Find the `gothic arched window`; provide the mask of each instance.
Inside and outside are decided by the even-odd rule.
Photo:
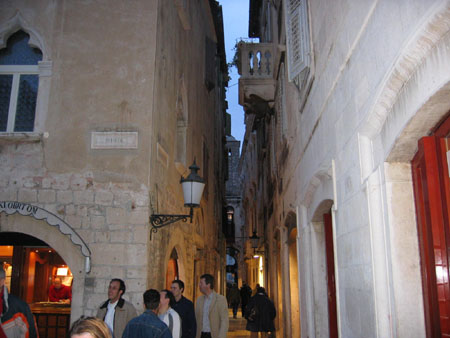
[[[30,47],[28,43],[30,36],[26,33],[20,30],[9,37],[6,48],[0,49],[0,132],[32,132],[34,127],[39,78],[39,71],[38,62],[42,60],[42,53],[39,49]]]

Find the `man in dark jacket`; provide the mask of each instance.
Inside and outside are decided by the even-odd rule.
[[[275,332],[274,322],[273,322],[276,315],[276,311],[275,307],[273,303],[267,296],[263,287],[258,287],[255,296],[252,297],[247,305],[246,310],[245,316],[247,320],[246,330],[251,331],[251,337],[258,337],[258,332],[263,332],[262,338],[268,332]]]
[[[250,299],[252,292],[251,288],[248,286],[246,282],[243,282],[243,284],[241,288],[240,289],[241,303],[241,307],[242,317],[244,317],[245,316],[246,306],[248,303]]]
[[[0,268],[0,316],[1,320],[0,331],[0,338],[13,337],[25,337],[34,338],[38,337],[36,324],[34,318],[28,305],[17,297],[8,293],[5,283],[6,274],[1,265]]]
[[[171,307],[180,315],[182,322],[182,334],[181,338],[195,338],[197,329],[196,323],[195,312],[193,303],[182,295],[184,291],[184,282],[180,280],[173,280],[171,286],[171,291],[175,299],[175,304]]]

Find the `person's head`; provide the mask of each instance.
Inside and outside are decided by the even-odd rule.
[[[143,295],[143,299],[144,305],[146,309],[151,310],[155,312],[158,310],[160,303],[160,294],[157,290],[153,289],[148,289]]]
[[[60,289],[62,284],[61,279],[62,278],[56,277],[53,282],[53,284],[56,289]]]
[[[5,270],[4,270],[2,265],[0,265],[0,288],[2,288],[5,283],[6,275]]]
[[[176,300],[178,300],[181,298],[182,294],[184,291],[184,282],[180,280],[173,280],[171,286],[171,291]]]
[[[124,294],[126,289],[124,281],[120,279],[112,279],[110,282],[108,289],[108,299],[109,299],[111,303],[115,303]]]
[[[69,331],[69,338],[112,338],[112,336],[109,329],[103,320],[93,317],[82,317],[74,322],[71,327]]]
[[[208,274],[204,274],[200,277],[199,288],[200,290],[203,294],[208,295],[211,293],[214,287],[214,279],[212,275]]]
[[[161,290],[160,294],[160,298],[159,302],[161,303],[162,308],[166,309],[167,308],[172,307],[175,303],[175,298],[172,293],[168,290],[164,289],[165,290]]]
[[[266,294],[265,293],[265,288],[263,287],[257,286],[256,291],[258,293]]]

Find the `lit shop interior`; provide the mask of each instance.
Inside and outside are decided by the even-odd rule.
[[[19,233],[3,232],[0,239],[0,261],[6,273],[6,285],[10,293],[17,296],[28,303],[35,317],[40,337],[54,338],[66,336],[70,321],[70,299],[63,299],[56,301],[50,301],[49,294],[51,285],[59,282],[66,287],[71,288],[73,276],[69,268],[59,254],[44,242],[31,236]]]

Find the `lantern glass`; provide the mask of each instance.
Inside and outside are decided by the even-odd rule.
[[[190,181],[186,180],[181,183],[182,185],[183,192],[184,198],[184,205],[187,207],[198,207],[200,204],[200,202],[205,185],[206,184],[202,182]]]
[[[259,248],[258,247],[259,241],[259,237],[256,234],[256,232],[253,232],[253,235],[249,238],[251,241],[251,245],[253,249]]]

